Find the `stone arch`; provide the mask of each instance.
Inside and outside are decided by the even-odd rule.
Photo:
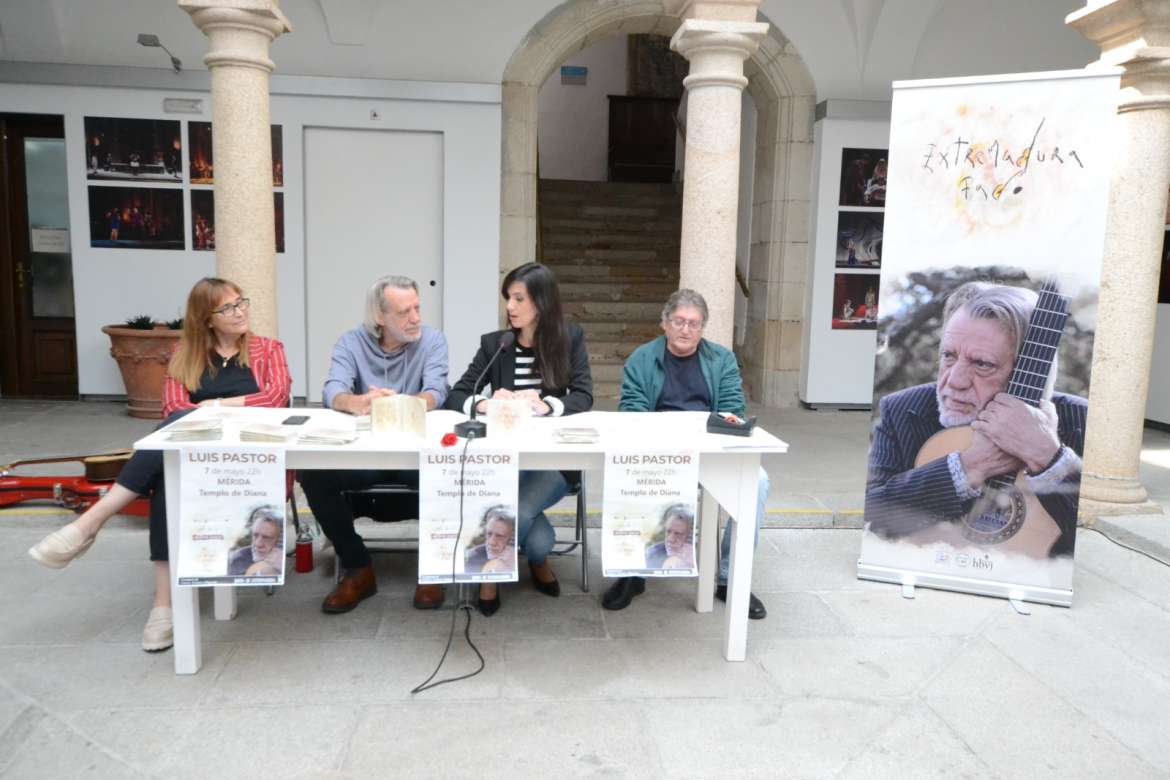
[[[796,403],[804,306],[812,158],[812,129],[816,90],[806,65],[777,27],[769,22],[769,32],[744,67],[757,111],[756,155],[749,282],[748,337],[741,349],[745,384],[750,397],[771,406],[788,406]],[[672,36],[683,20],[668,11],[662,0],[637,0],[616,4],[609,0],[571,0],[553,10],[532,28],[510,58],[502,78],[502,154],[500,274],[535,258],[537,239],[537,95],[545,79],[572,54],[610,36],[645,33]]]

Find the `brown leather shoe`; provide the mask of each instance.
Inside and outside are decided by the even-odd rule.
[[[343,613],[353,610],[359,602],[377,593],[377,587],[372,564],[359,569],[347,570],[340,581],[331,593],[327,596],[322,604],[322,611],[332,614]]]
[[[428,609],[438,609],[442,605],[445,598],[445,588],[441,585],[436,584],[430,585],[423,585],[421,584],[416,586],[415,594],[413,600],[413,606],[417,609],[425,610]]]

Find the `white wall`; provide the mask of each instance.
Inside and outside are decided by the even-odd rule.
[[[498,274],[500,162],[500,88],[483,86],[286,78],[273,80],[272,122],[283,126],[286,253],[277,255],[279,334],[287,349],[296,396],[306,395],[305,272],[303,217],[303,130],[304,126],[394,129],[440,132],[444,137],[444,313],[453,376],[457,378],[473,356],[480,334],[497,327],[496,287]],[[101,326],[145,311],[159,317],[177,315],[194,280],[214,272],[214,252],[90,248],[83,119],[85,115],[182,120],[185,156],[187,120],[210,121],[209,94],[185,90],[0,83],[0,105],[6,111],[63,115],[67,148],[72,255],[76,304],[79,388],[82,395],[123,394],[124,389]],[[203,97],[203,115],[167,115],[162,112],[163,97]],[[335,260],[338,273],[345,273],[348,244],[345,234],[336,236]],[[386,235],[386,274],[394,271],[394,236]],[[352,307],[355,326],[361,319],[361,301],[336,301],[337,306]],[[394,171],[353,171],[354,175],[394,177]],[[190,203],[185,197],[186,244],[190,246]],[[90,76],[57,67],[52,73],[84,79]],[[126,80],[151,80],[150,71],[126,76]],[[357,223],[354,230],[377,230],[377,225]],[[379,112],[380,120],[370,119],[371,108]]]
[[[831,326],[836,256],[837,222],[842,149],[847,148],[888,148],[890,130],[888,120],[824,118],[814,124],[814,200],[811,214],[809,263],[802,351],[799,397],[803,402],[814,405],[868,405],[872,403],[876,330],[833,330]],[[876,287],[879,278],[875,273],[872,277]]]
[[[561,84],[559,68],[552,73],[540,89],[538,131],[539,172],[541,178],[598,181],[607,181],[608,133],[608,95],[627,95],[628,35],[603,40],[571,56],[563,65],[588,67],[587,79],[585,85]]]
[[[1158,304],[1157,315],[1147,405],[1145,418],[1151,420],[1170,425],[1170,304]]]

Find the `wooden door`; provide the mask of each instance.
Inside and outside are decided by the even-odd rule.
[[[674,98],[667,98],[609,95],[609,110],[608,169],[610,181],[641,182],[672,182],[675,163],[676,129],[674,116],[680,102]]]
[[[0,114],[0,216],[4,227],[0,241],[0,391],[5,396],[38,397],[77,397],[78,388],[73,284],[69,233],[66,158],[62,117]]]

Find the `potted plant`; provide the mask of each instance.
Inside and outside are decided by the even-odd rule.
[[[157,323],[149,315],[140,315],[129,319],[121,325],[109,325],[101,328],[111,339],[111,355],[117,361],[126,388],[128,413],[136,418],[161,419],[163,381],[167,367],[177,345],[181,333],[182,319]]]

